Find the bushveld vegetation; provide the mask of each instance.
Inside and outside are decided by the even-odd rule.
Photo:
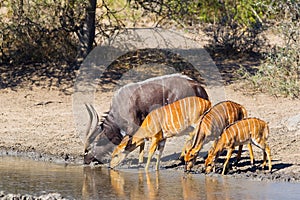
[[[165,27],[173,26],[187,30],[195,30],[200,29],[208,34],[212,40],[206,47],[213,57],[216,52],[226,52],[225,56],[231,57],[238,54],[259,55],[263,59],[262,64],[253,71],[241,70],[243,77],[250,81],[255,88],[278,95],[298,97],[300,89],[299,82],[300,71],[299,62],[300,53],[299,48],[299,18],[300,2],[295,0],[285,0],[281,1],[265,0],[258,1],[252,0],[195,0],[191,1],[183,0],[154,1],[134,0],[115,1],[111,0],[29,0],[0,0],[0,64],[1,76],[0,87],[16,86],[25,79],[12,80],[16,77],[26,77],[26,80],[38,76],[55,77],[72,77],[83,59],[95,45],[100,44],[103,39],[113,36],[127,27],[152,27],[156,26]],[[272,28],[272,32],[282,36],[282,43],[274,45],[270,48],[266,39],[262,37],[262,33]],[[61,84],[59,78],[54,84]]]
[[[282,96],[295,98],[299,98],[300,94],[300,28],[299,30],[300,22],[300,4],[292,1],[288,1],[287,4],[279,3],[276,8],[282,10],[279,12],[274,11],[280,15],[276,17],[282,19],[277,21],[274,27],[269,30],[278,33],[281,37],[281,43],[273,46],[263,54],[264,60],[262,64],[255,68],[255,73],[251,75],[244,67],[240,71],[242,76],[248,80],[255,89],[277,96]]]

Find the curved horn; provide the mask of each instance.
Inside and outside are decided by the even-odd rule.
[[[90,104],[85,104],[85,106],[89,115],[89,119],[90,117],[87,128],[85,134],[86,132],[86,144],[85,144],[86,146],[90,144],[89,139],[91,135],[95,130],[96,129],[99,122],[99,118],[97,113],[93,106]]]

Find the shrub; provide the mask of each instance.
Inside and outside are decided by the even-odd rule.
[[[1,14],[2,21],[0,23],[0,35],[2,35],[0,46],[2,57],[1,62],[14,65],[23,64],[54,62],[71,62],[76,57],[77,45],[75,37],[71,30],[67,29],[71,27],[71,24],[66,24],[67,20],[67,15],[65,15],[62,21],[63,12],[64,13],[68,12],[65,7],[51,0],[47,1],[34,0],[32,1],[13,0],[9,1],[3,1],[3,6],[7,11]],[[73,17],[75,18],[80,16]]]
[[[257,67],[256,71],[253,76],[246,71],[242,70],[245,77],[252,83],[253,87],[261,91],[267,92],[273,95],[278,96],[282,96],[295,98],[299,98],[300,94],[300,30],[299,28],[300,24],[299,17],[300,17],[299,13],[300,3],[296,3],[292,4],[285,4],[285,8],[281,9],[287,13],[281,13],[281,16],[285,16],[281,22],[275,28],[283,38],[284,43],[282,44],[276,45],[266,54],[266,58],[263,64]]]
[[[264,14],[268,7],[269,1],[265,0],[259,2],[251,0],[240,0],[234,1],[226,0],[219,3],[218,7],[218,11],[214,23],[206,30],[212,36],[212,40],[208,48],[213,54],[216,50],[218,53],[223,52],[232,55],[238,53],[246,53],[259,52],[260,48],[265,42],[265,38],[260,37],[260,33],[264,30],[264,21],[266,17]]]

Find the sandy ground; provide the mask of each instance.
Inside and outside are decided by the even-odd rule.
[[[50,161],[55,162],[68,162],[82,163],[83,151],[83,143],[81,138],[77,133],[74,121],[72,107],[72,95],[67,95],[60,91],[37,88],[33,89],[19,89],[17,90],[5,89],[0,90],[1,103],[0,118],[0,149],[2,155],[17,155],[29,157],[33,159]],[[270,127],[270,132],[269,143],[272,151],[273,171],[271,175],[267,175],[258,167],[262,159],[262,152],[258,148],[254,147],[254,151],[256,160],[256,167],[249,166],[249,153],[245,147],[242,156],[243,159],[238,166],[233,168],[229,174],[236,176],[240,175],[245,176],[260,177],[260,179],[275,180],[294,181],[299,182],[300,178],[300,103],[299,99],[294,100],[283,98],[277,98],[264,94],[253,94],[243,91],[238,83],[225,86],[226,92],[226,98],[239,103],[245,106],[250,116],[258,117],[268,122]],[[182,136],[177,138],[171,138],[167,141],[161,164],[161,167],[173,169],[183,170],[183,166],[177,166],[176,158],[180,153],[182,146],[177,144],[184,143]],[[112,92],[104,93],[97,92],[95,98],[95,108],[100,114],[109,109]],[[201,173],[203,169],[203,159],[200,154],[197,164],[194,168],[195,173]],[[122,167],[127,167],[128,163],[137,159],[136,154],[132,153]],[[206,145],[205,150],[210,146]]]

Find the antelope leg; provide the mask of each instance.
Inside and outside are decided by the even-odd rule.
[[[154,141],[152,141],[149,151],[147,161],[145,168],[145,171],[148,171],[149,166],[151,161],[151,159],[156,149],[157,145],[158,144]]]
[[[268,145],[266,143],[266,146],[264,156],[265,158],[265,154],[267,154],[268,160],[269,164],[268,162],[269,166],[269,171],[270,173],[272,169],[271,156],[271,151]]]
[[[238,153],[235,161],[234,164],[237,165],[241,158],[241,156],[243,145],[239,145]]]
[[[157,156],[156,166],[156,170],[159,170],[159,165],[161,156],[165,146],[166,139],[165,139],[161,141],[160,141],[158,145],[158,150],[159,152]]]
[[[145,142],[140,145],[139,160],[139,164],[142,164],[143,162],[144,156],[144,152]]]
[[[229,148],[227,151],[226,161],[224,163],[222,174],[223,175],[224,175],[228,165],[229,161],[230,158],[234,150],[234,148]]]
[[[160,133],[158,134],[156,134],[153,138],[152,136],[152,140],[149,150],[147,162],[145,167],[145,171],[148,171],[150,164],[152,158],[154,153],[158,146],[158,144],[161,140],[162,134]]]
[[[252,146],[250,142],[248,145],[248,146],[250,157],[251,165],[254,165],[255,159],[254,161],[254,156]]]

